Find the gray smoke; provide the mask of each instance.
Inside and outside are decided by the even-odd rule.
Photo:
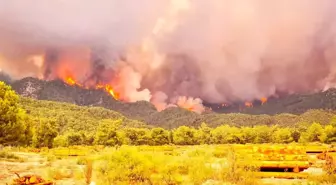
[[[70,73],[78,79],[94,84],[100,82],[116,84],[116,88],[128,96],[127,101],[156,99],[155,101],[171,99],[175,104],[179,101],[190,101],[185,98],[175,98],[179,96],[197,97],[211,103],[228,102],[238,100],[250,100],[280,93],[296,93],[317,91],[331,85],[336,78],[336,26],[335,22],[336,2],[332,0],[211,0],[189,0],[189,6],[174,15],[177,23],[173,29],[157,36],[153,31],[159,19],[178,1],[160,0],[94,0],[55,0],[51,1],[39,0],[1,0],[0,5],[0,68],[15,77],[32,76],[43,76],[47,78],[55,78]],[[155,44],[155,55],[137,51],[148,36]],[[44,54],[44,62],[42,67],[39,62],[28,60],[29,57]]]

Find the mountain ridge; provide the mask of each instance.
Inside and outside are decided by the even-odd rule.
[[[330,89],[323,92],[308,94],[297,95],[292,95],[276,98],[271,98],[263,104],[255,100],[253,107],[245,107],[243,103],[238,103],[225,107],[218,104],[205,104],[206,106],[211,107],[212,111],[207,111],[201,115],[191,111],[176,107],[168,108],[160,112],[157,111],[154,105],[146,101],[142,101],[131,103],[122,102],[115,99],[104,90],[94,89],[87,89],[77,86],[69,85],[60,80],[46,81],[30,77],[15,81],[10,84],[16,92],[22,96],[40,100],[44,100],[69,103],[81,106],[88,106],[101,107],[116,111],[131,119],[142,121],[152,125],[160,126],[164,124],[166,128],[174,128],[176,124],[181,125],[187,125],[196,126],[205,120],[213,122],[218,125],[223,120],[231,116],[223,114],[236,113],[248,114],[246,118],[249,121],[248,115],[258,115],[268,117],[265,115],[275,115],[283,113],[288,113],[296,115],[302,114],[312,109],[336,110],[336,89]],[[266,124],[275,122],[265,120]]]

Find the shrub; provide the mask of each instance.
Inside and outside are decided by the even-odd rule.
[[[103,156],[97,168],[99,178],[103,182],[108,182],[108,184],[117,183],[123,183],[140,182],[144,183],[149,182],[154,166],[151,160],[150,161],[150,156],[146,156],[145,154],[139,152],[133,148],[128,148],[122,147],[121,149],[111,154]]]
[[[11,160],[22,162],[24,162],[24,159],[19,157],[19,156],[16,155],[7,151],[0,151],[0,158]]]

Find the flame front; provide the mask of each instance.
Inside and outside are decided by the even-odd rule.
[[[76,85],[76,84],[75,80],[71,77],[66,77],[65,82],[68,84],[74,86],[72,85]]]
[[[251,108],[249,107],[253,107],[253,103],[251,102],[245,102],[245,106]]]
[[[84,87],[83,86],[83,85],[79,83],[72,77],[71,76],[67,76],[63,81],[69,85],[74,86]]]
[[[102,89],[109,93],[114,99],[119,100],[120,98],[120,97],[119,93],[115,92],[112,86],[107,84],[100,84],[100,83],[95,86],[95,89]],[[82,84],[76,82],[76,80],[70,76],[69,76],[64,79],[64,82],[68,84],[68,85],[75,86],[83,87],[87,89],[93,89],[87,86],[83,86]]]
[[[266,97],[262,97],[260,100],[262,104],[262,105],[266,103],[268,99]]]
[[[180,107],[190,111],[202,113],[200,112],[203,112],[205,109],[202,104],[202,101],[200,99],[196,98],[196,99],[189,97],[184,96],[180,96],[177,100],[176,104]]]
[[[108,85],[105,85],[105,89],[108,93],[114,97],[114,99],[119,100],[120,98],[119,93],[115,92],[112,86]]]

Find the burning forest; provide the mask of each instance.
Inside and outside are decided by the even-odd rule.
[[[268,1],[258,0],[246,1],[226,0],[202,1],[180,0],[145,0],[137,2],[131,0],[119,1],[98,0],[94,2],[89,0],[57,1],[21,1],[14,0],[0,2],[0,69],[16,79],[31,76],[46,80],[60,79],[70,85],[90,89],[103,89],[117,100],[126,102],[149,101],[160,111],[170,107],[181,107],[201,114],[205,109],[202,102],[215,103],[227,107],[231,102],[244,101],[246,109],[253,107],[253,101],[259,100],[262,105],[267,103],[269,97],[287,94],[319,92],[334,87],[336,70],[335,55],[336,48],[335,21],[336,3],[331,0],[323,0],[318,2],[314,0],[281,1],[275,0]]]

